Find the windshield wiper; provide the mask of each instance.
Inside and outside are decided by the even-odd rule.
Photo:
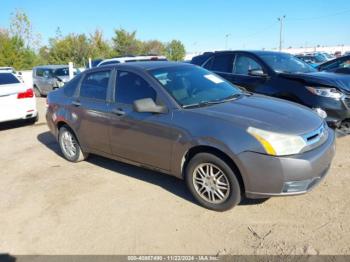
[[[202,107],[210,105],[218,104],[228,102],[236,99],[242,95],[244,94],[239,93],[238,94],[234,94],[227,97],[223,99],[218,100],[206,101],[200,101],[202,102],[186,105],[181,106],[184,108],[191,108]]]

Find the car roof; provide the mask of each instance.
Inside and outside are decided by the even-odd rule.
[[[264,54],[290,54],[286,52],[273,51],[259,50],[224,50],[222,51],[206,52],[201,55],[202,56],[208,56],[208,57],[215,54],[222,54],[238,53],[247,53],[259,55]]]
[[[146,61],[142,62],[124,63],[123,63],[111,65],[108,65],[91,69],[85,71],[83,72],[92,71],[97,71],[103,69],[109,68],[110,69],[114,68],[119,69],[128,69],[149,70],[166,68],[170,67],[183,66],[194,66],[194,65],[186,63],[180,62],[160,61]]]
[[[145,60],[155,58],[161,59],[165,59],[166,58],[165,56],[155,55],[144,55],[140,56],[130,56],[118,57],[107,59],[102,60],[101,63],[102,65],[102,63],[114,61],[123,62],[131,60]]]
[[[43,65],[34,67],[36,69],[40,68],[41,69],[56,69],[63,68],[67,68],[70,66],[66,65]]]

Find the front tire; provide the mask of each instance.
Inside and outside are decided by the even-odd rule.
[[[194,197],[200,204],[206,208],[217,211],[225,211],[232,208],[241,202],[241,191],[239,182],[235,173],[227,163],[214,155],[207,153],[199,153],[192,158],[186,168],[185,178],[187,186]]]
[[[68,161],[73,162],[79,162],[84,160],[88,157],[88,153],[83,153],[77,139],[75,135],[71,130],[71,129],[65,126],[64,126],[59,129],[59,143],[61,151],[64,156]]]

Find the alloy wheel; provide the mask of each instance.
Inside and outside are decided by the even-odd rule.
[[[193,173],[193,184],[196,191],[201,198],[210,203],[217,204],[222,203],[226,201],[230,194],[230,184],[228,179],[225,173],[217,166],[211,163],[202,163],[196,167]]]

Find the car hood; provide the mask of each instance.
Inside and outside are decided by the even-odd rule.
[[[306,84],[315,85],[321,85],[325,86],[336,87],[348,93],[350,92],[350,76],[345,74],[339,74],[328,72],[313,72],[311,73],[280,73],[279,75],[286,78],[300,80],[306,82]]]
[[[236,125],[239,125],[243,128],[253,127],[275,132],[287,134],[296,134],[301,135],[313,131],[322,125],[323,121],[315,112],[306,107],[288,101],[257,95],[250,95],[233,101],[195,109],[198,113],[232,122]]]

